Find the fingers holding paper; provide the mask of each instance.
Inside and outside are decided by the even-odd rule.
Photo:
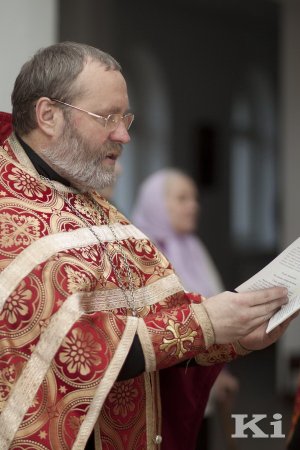
[[[239,343],[247,350],[261,350],[276,342],[284,333],[293,319],[298,316],[299,312],[296,312],[291,316],[275,328],[269,333],[266,333],[267,321],[246,336],[239,339]]]
[[[268,321],[273,314],[281,308],[281,306],[287,303],[287,289],[279,286],[255,291],[241,293],[225,292],[210,298],[204,299],[203,304],[206,309],[212,323],[214,329],[216,342],[218,344],[223,344],[235,341],[250,334],[255,330],[261,327],[265,330]],[[261,335],[258,331],[258,336],[254,339],[260,339]]]

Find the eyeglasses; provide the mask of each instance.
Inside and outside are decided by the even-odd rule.
[[[130,113],[123,115],[117,113],[106,115],[108,116],[103,116],[96,114],[75,106],[59,100],[54,98],[50,98],[50,100],[75,109],[85,113],[101,121],[104,125],[107,130],[112,131],[116,130],[122,120],[125,127],[127,131],[128,131],[134,119],[134,114]]]

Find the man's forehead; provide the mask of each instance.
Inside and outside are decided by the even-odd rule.
[[[119,70],[109,69],[100,62],[96,61],[87,61],[82,71],[78,76],[76,81],[77,89],[85,91],[92,91],[93,94],[96,95],[98,91],[103,93],[107,92],[110,96],[114,90],[121,91],[127,90],[125,79]]]
[[[103,64],[99,61],[90,59],[85,62],[82,72],[78,76],[77,81],[85,83],[109,82],[115,79],[123,79],[123,77],[120,72],[120,71],[113,69],[108,68]]]

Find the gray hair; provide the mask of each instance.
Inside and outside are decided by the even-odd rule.
[[[76,89],[75,82],[78,76],[82,71],[87,60],[91,59],[99,62],[108,70],[116,70],[121,71],[121,66],[112,56],[94,47],[84,44],[72,42],[61,42],[38,50],[34,56],[22,66],[19,74],[16,79],[11,97],[12,105],[13,124],[15,131],[21,135],[26,134],[37,127],[34,105],[39,98],[45,96],[51,98],[56,98],[71,104],[79,93]]]

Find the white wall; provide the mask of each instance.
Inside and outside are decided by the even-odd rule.
[[[57,28],[58,4],[57,0],[0,0],[0,53],[1,57],[0,70],[0,111],[6,111],[11,112],[11,107],[10,96],[15,79],[21,66],[36,50],[40,48],[56,42],[58,33]]]

